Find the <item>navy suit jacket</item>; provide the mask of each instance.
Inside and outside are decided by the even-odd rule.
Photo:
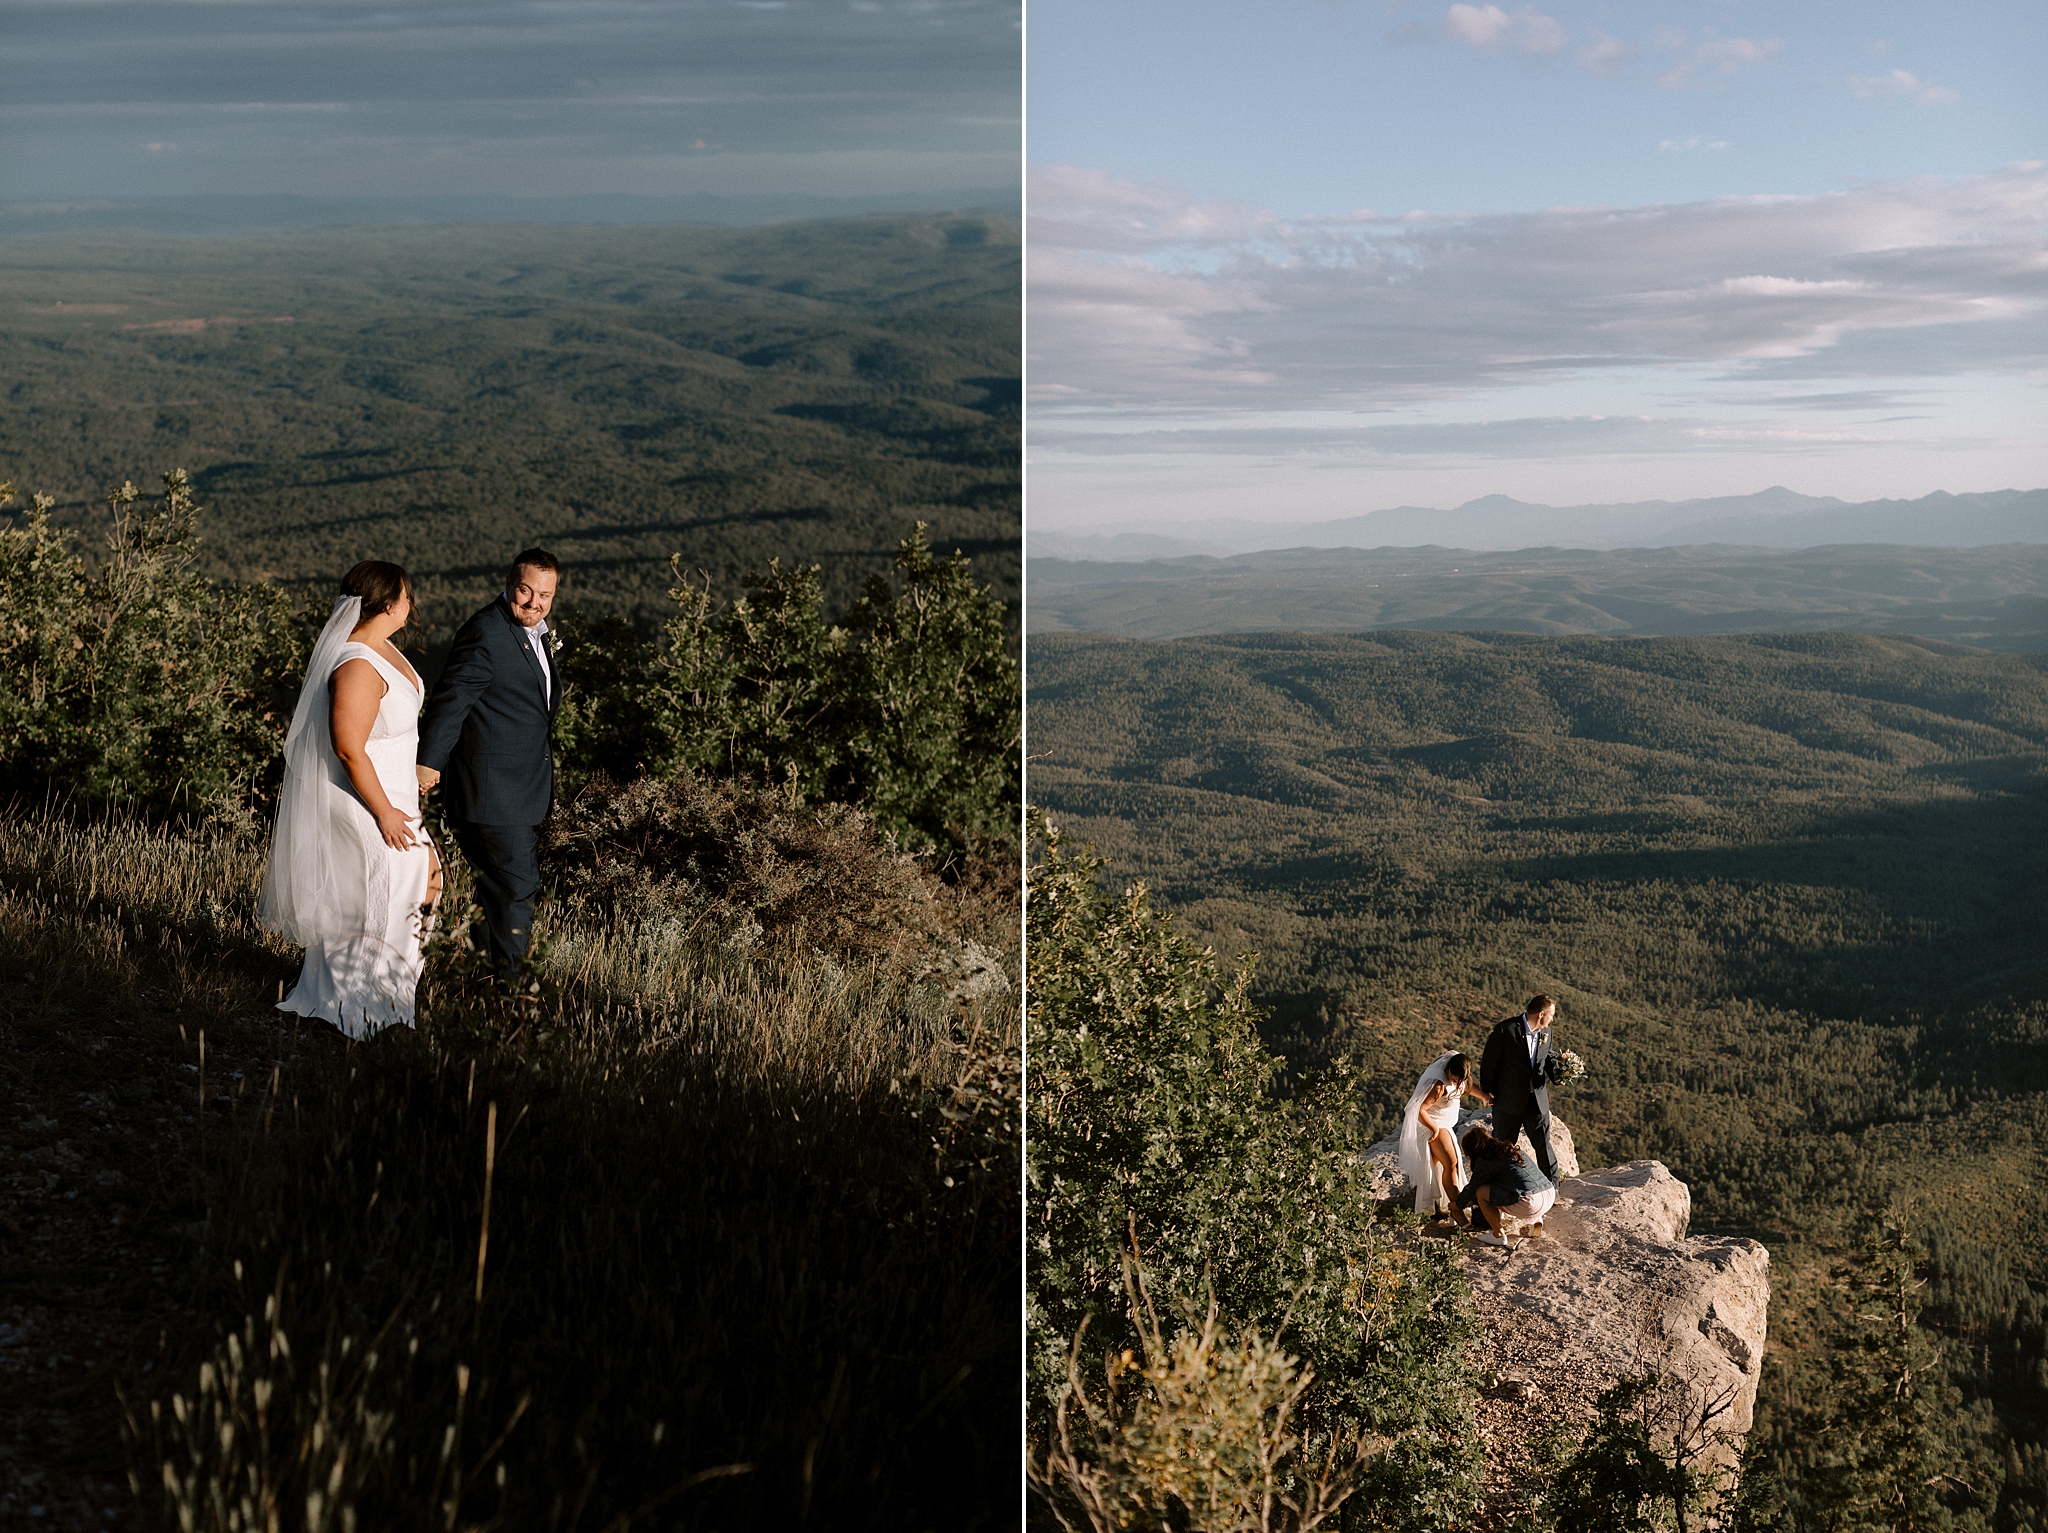
[[[1548,1033],[1538,1040],[1533,1061],[1529,1049],[1530,1031],[1523,1015],[1502,1020],[1492,1030],[1483,1053],[1480,1070],[1481,1086],[1493,1097],[1497,1122],[1501,1116],[1521,1116],[1528,1112],[1533,1100],[1538,1118],[1548,1120],[1549,1110],[1547,1090],[1551,1051]]]
[[[471,617],[456,634],[449,657],[424,711],[418,756],[419,764],[442,773],[443,801],[450,814],[479,825],[538,826],[552,808],[554,782],[549,729],[562,692],[559,668],[548,685],[527,635],[502,598]]]

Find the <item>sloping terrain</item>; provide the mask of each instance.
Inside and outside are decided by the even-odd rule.
[[[941,550],[963,549],[1010,602],[1019,575],[1019,261],[1015,223],[987,216],[930,214],[746,229],[459,226],[286,232],[197,239],[120,233],[0,239],[0,478],[56,495],[66,522],[98,528],[107,487],[186,467],[207,510],[206,572],[326,588],[360,558],[394,559],[418,576],[431,638],[487,598],[503,560],[536,541],[554,548],[569,570],[564,600],[648,616],[665,611],[671,552],[733,595],[739,574],[775,558],[823,562],[829,607],[837,611],[921,518]]]
[[[1256,950],[1271,1042],[1299,1066],[1348,1054],[1369,1072],[1362,1130],[1382,1132],[1436,1049],[1479,1050],[1489,1025],[1538,990],[1561,999],[1560,1041],[1587,1057],[1589,1078],[1559,1092],[1588,1166],[1657,1158],[1691,1187],[1696,1230],[1761,1239],[1773,1250],[1773,1331],[1789,1373],[1762,1394],[1763,1425],[1806,1365],[1829,1262],[1855,1247],[1873,1215],[1900,1210],[1936,1254],[1935,1314],[1957,1345],[1965,1391],[1992,1403],[2015,1441],[2039,1441],[2048,1412],[2048,1027],[2048,881],[2048,661],[1912,639],[1848,634],[1618,640],[1388,632],[1368,635],[1268,634],[1146,642],[1093,635],[1036,635],[1029,654],[1030,796],[1068,830],[1094,840],[1118,877],[1147,879],[1205,941]]]

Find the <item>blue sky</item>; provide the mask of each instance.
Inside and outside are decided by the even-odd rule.
[[[0,202],[249,193],[385,197],[572,195],[580,193],[869,196],[1015,185],[1020,111],[1020,5],[1010,0],[304,0],[10,0],[0,34]]]
[[[1339,516],[1398,504],[1451,505],[1491,492],[1556,504],[1743,493],[1774,484],[1852,499],[2048,484],[2042,444],[2048,145],[2038,80],[2048,49],[2048,10],[2036,5],[1468,4],[1034,0],[1029,13],[1031,510],[1034,525],[1070,526],[1222,516]]]

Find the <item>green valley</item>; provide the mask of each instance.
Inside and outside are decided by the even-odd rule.
[[[1030,799],[1112,859],[1111,876],[1151,884],[1197,936],[1226,952],[1256,949],[1268,1040],[1297,1070],[1346,1056],[1364,1067],[1360,1136],[1387,1132],[1422,1066],[1444,1046],[1477,1052],[1489,1026],[1537,990],[1561,998],[1560,1042],[1587,1057],[1589,1078],[1555,1094],[1587,1167],[1656,1157],[1692,1186],[1696,1229],[1761,1238],[1775,1257],[1774,1358],[1759,1400],[1761,1429],[1789,1455],[1791,1408],[1816,1379],[1815,1328],[1830,1306],[1827,1272],[1880,1216],[1900,1213],[1935,1255],[1932,1306],[1984,1449],[2007,1464],[2007,1516],[2040,1518],[2047,1486],[2048,1378],[2048,812],[2048,660],[1907,637],[1846,634],[1617,638],[1383,631],[1369,634],[1255,633],[1154,642],[1092,634],[1033,634],[1028,657]]]
[[[503,559],[536,541],[555,548],[571,571],[565,601],[642,618],[665,612],[671,553],[727,595],[768,559],[821,563],[828,607],[843,607],[920,519],[942,553],[959,548],[1012,604],[1019,576],[1019,249],[1015,223],[986,215],[919,214],[752,228],[443,226],[278,232],[202,238],[127,234],[15,236],[0,241],[0,476],[58,497],[60,522],[98,528],[107,487],[186,467],[206,509],[205,573],[323,591],[360,558],[404,563],[418,576],[430,637],[442,636],[491,590]]]

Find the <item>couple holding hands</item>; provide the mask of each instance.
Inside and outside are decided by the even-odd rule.
[[[1448,1218],[1484,1244],[1513,1248],[1504,1223],[1508,1219],[1529,1223],[1537,1234],[1556,1197],[1557,1169],[1552,1143],[1548,1085],[1577,1073],[1575,1055],[1554,1055],[1549,1038],[1557,1006],[1549,996],[1531,996],[1522,1014],[1497,1023],[1491,1031],[1474,1080],[1470,1059],[1462,1052],[1446,1051],[1424,1072],[1404,1110],[1398,1143],[1399,1167],[1416,1189],[1416,1211]],[[1457,1134],[1460,1105],[1468,1099],[1493,1108],[1492,1132],[1475,1125]],[[1535,1156],[1533,1167],[1516,1142],[1526,1128]]]
[[[329,1023],[354,1040],[415,1019],[415,994],[442,885],[441,857],[420,822],[421,794],[445,780],[445,819],[474,874],[492,966],[500,981],[515,981],[530,941],[533,901],[538,894],[537,833],[554,800],[549,730],[561,697],[546,620],[559,582],[559,562],[538,547],[514,558],[502,594],[460,628],[432,698],[394,641],[410,624],[416,603],[409,575],[398,564],[368,560],[351,569],[313,651],[285,744],[285,779],[258,913],[263,926],[306,948],[301,977],[279,1009]]]

